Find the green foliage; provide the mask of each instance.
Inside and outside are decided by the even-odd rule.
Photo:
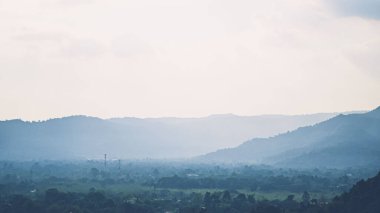
[[[298,170],[275,169],[267,167],[256,167],[243,165],[227,166],[130,162],[123,164],[120,169],[110,161],[106,171],[101,162],[90,161],[73,163],[57,162],[0,162],[3,168],[0,172],[0,213],[44,213],[77,212],[81,213],[130,212],[260,212],[279,212],[283,213],[312,212],[328,213],[353,212],[363,209],[378,210],[379,201],[376,197],[380,194],[379,185],[379,177],[357,183],[351,191],[331,200],[333,194],[339,194],[349,188],[361,177],[368,176],[371,172],[367,170],[357,170],[353,169],[341,170]],[[30,170],[37,171],[31,174]]]

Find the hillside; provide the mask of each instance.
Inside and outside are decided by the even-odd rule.
[[[225,147],[235,147],[241,142],[253,137],[267,137],[303,126],[314,124],[333,117],[337,113],[326,113],[324,114],[301,115],[295,116],[273,115],[254,116],[218,115],[199,118],[149,118],[145,119],[133,118],[124,118],[104,119],[82,116],[67,117],[38,122],[27,122],[19,120],[0,121],[0,158],[8,160],[49,159],[66,159],[101,158],[104,153],[108,153],[111,158],[185,158],[205,153]]]
[[[328,120],[312,126],[299,128],[297,130],[266,139],[258,138],[250,140],[235,148],[221,150],[199,157],[203,160],[231,162],[246,162],[270,164],[285,167],[343,167],[373,165],[380,165],[380,107],[367,113],[344,115],[340,115]]]
[[[380,212],[380,173],[374,177],[367,180],[362,180],[355,184],[351,190],[347,193],[345,193],[340,196],[335,198],[332,203],[329,207],[329,212],[340,213],[359,213],[357,212],[366,213],[376,213]]]

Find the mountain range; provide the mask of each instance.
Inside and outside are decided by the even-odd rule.
[[[256,138],[248,141],[234,148],[222,149],[199,157],[198,160],[216,162],[247,162],[259,164],[266,164],[283,167],[302,167],[306,168],[315,167],[334,168],[351,167],[376,166],[380,165],[380,106],[374,110],[366,113],[360,113],[345,115],[342,114],[330,119],[314,125],[300,128],[296,130],[268,138]]]
[[[300,115],[289,116],[283,115],[239,116],[229,114],[215,115],[198,118],[148,118],[144,119],[136,118],[122,118],[104,119],[82,116],[74,116],[35,122],[30,122],[19,120],[0,121],[0,159],[7,160],[56,159],[86,159],[101,158],[105,152],[111,158],[136,159],[157,158],[186,158],[210,152],[222,148],[237,146],[243,142],[256,137],[269,137],[284,132],[293,130],[302,126],[312,125],[338,115],[335,113],[320,113],[322,114]]]

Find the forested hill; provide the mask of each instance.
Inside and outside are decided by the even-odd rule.
[[[369,112],[360,114],[340,115],[326,121],[313,126],[300,128],[294,131],[265,139],[254,139],[246,142],[235,148],[220,150],[200,157],[201,160],[216,161],[239,162],[248,162],[270,164],[285,167],[344,167],[367,166],[380,166],[380,106],[376,109]]]
[[[333,202],[330,206],[330,212],[339,213],[380,213],[380,172],[378,175],[365,181],[364,180],[360,181],[347,193],[335,198]]]
[[[0,159],[12,160],[53,159],[92,158],[101,158],[104,153],[108,153],[110,158],[184,158],[194,156],[216,150],[225,147],[237,146],[242,142],[253,137],[267,137],[303,126],[317,123],[333,117],[336,113],[319,114],[290,116],[278,115],[248,116],[238,116],[229,114],[223,115],[216,115],[198,118],[149,118],[145,119],[133,118],[124,118],[104,119],[82,116],[75,116],[38,122],[26,122],[19,120],[0,121]]]

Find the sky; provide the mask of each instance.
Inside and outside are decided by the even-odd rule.
[[[240,115],[275,114],[301,114],[373,109],[380,104],[380,0],[231,0],[108,0],[0,0],[0,120],[19,118],[26,120],[36,120],[82,114],[105,118],[130,116],[141,117],[161,117],[165,116],[188,117],[206,116],[211,114],[232,113]]]

